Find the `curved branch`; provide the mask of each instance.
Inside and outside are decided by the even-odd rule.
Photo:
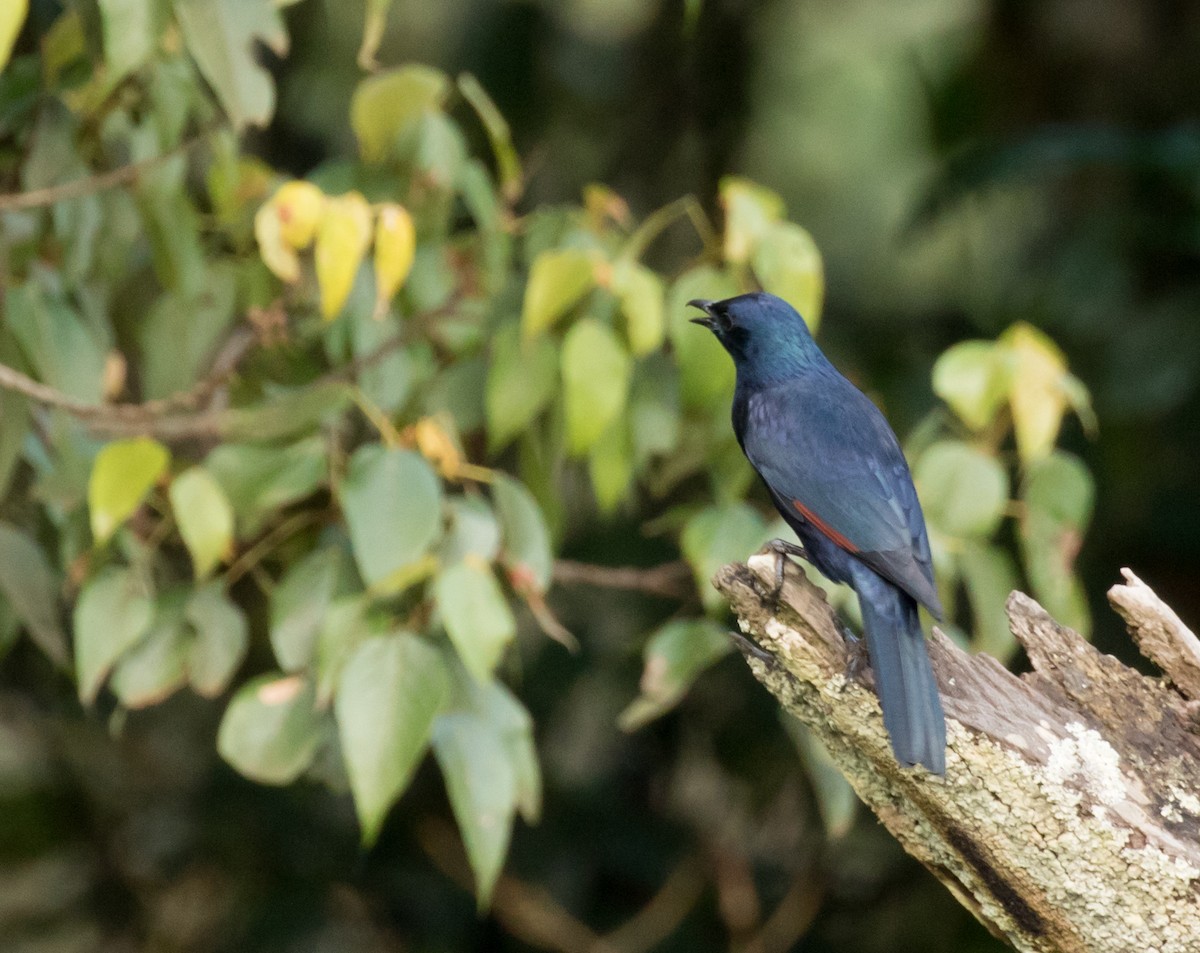
[[[949,744],[945,779],[899,767],[890,751],[877,700],[869,685],[847,675],[850,655],[825,597],[800,573],[789,573],[778,604],[774,598],[773,558],[761,557],[723,569],[713,582],[730,600],[744,630],[759,643],[743,649],[754,675],[820,737],[862,799],[908,850],[946,884],[996,935],[1031,953],[1125,953],[1131,950],[1190,953],[1200,931],[1200,743],[1188,700],[1165,681],[1140,675],[1056,623],[1030,598],[1015,592],[1006,604],[1012,629],[1025,648],[1035,671],[1018,677],[986,655],[969,656],[935,630],[930,648],[947,716]]]

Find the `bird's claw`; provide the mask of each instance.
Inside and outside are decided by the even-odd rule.
[[[752,639],[739,631],[731,630],[729,636],[737,647],[745,654],[752,656],[765,663],[773,663],[775,659],[774,655],[769,652]]]
[[[846,676],[851,680],[861,682],[864,674],[869,668],[869,655],[865,640],[861,639],[846,626],[842,625],[842,632],[846,645]]]

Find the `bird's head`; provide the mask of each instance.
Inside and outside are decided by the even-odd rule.
[[[689,306],[700,309],[705,315],[690,320],[709,329],[731,355],[739,371],[763,379],[787,376],[824,359],[800,314],[784,300],[768,293],[756,292],[717,301],[695,299],[688,302]]]

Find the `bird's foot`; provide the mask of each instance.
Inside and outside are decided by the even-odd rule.
[[[768,542],[763,548],[775,557],[775,586],[772,596],[777,606],[782,592],[785,576],[785,567],[788,555],[808,560],[809,556],[804,546],[784,539],[777,538]]]
[[[729,636],[737,648],[745,654],[753,657],[765,663],[771,664],[775,662],[775,656],[749,637],[739,631],[731,630]]]
[[[869,655],[865,640],[861,639],[843,624],[841,628],[846,645],[846,675],[848,679],[859,682],[863,681],[863,675],[869,668]]]

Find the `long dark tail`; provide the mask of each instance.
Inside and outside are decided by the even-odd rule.
[[[945,775],[946,733],[943,710],[919,618],[917,604],[911,596],[867,569],[857,575],[855,587],[859,595],[869,655],[886,726],[896,758],[906,766],[922,764],[935,774]]]

